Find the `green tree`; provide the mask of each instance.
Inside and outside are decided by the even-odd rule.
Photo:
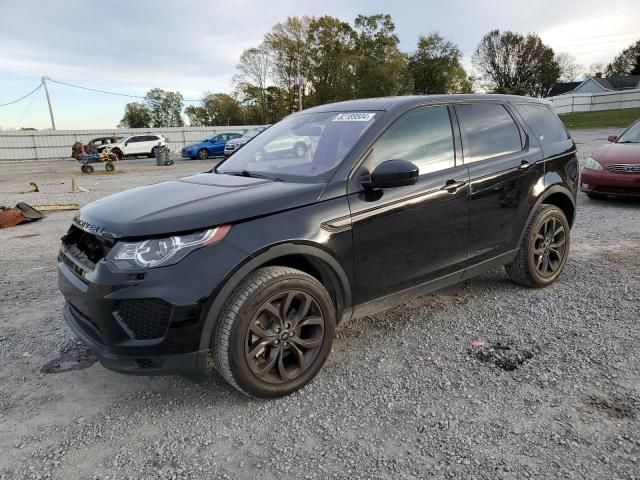
[[[155,88],[146,93],[145,99],[145,104],[150,111],[152,127],[156,128],[163,127],[176,127],[183,126],[184,122],[181,115],[183,108],[183,96],[178,92],[167,92],[159,88]]]
[[[151,114],[146,105],[138,102],[133,102],[126,105],[124,114],[118,126],[128,128],[149,128],[151,125]]]
[[[237,100],[230,95],[223,93],[205,93],[202,103],[200,106],[191,105],[185,108],[185,113],[189,119],[190,126],[210,126],[233,125],[239,125],[243,123],[241,108]]]
[[[633,44],[626,48],[618,55],[615,58],[606,68],[606,75],[611,76],[640,75],[640,39]]]
[[[349,24],[331,16],[324,16],[310,20],[307,41],[309,67],[308,76],[311,83],[314,104],[321,104],[353,98],[355,79],[353,61],[356,34]]]
[[[407,63],[407,57],[398,49],[399,39],[395,32],[395,25],[390,15],[386,14],[379,14],[370,16],[358,15],[354,21],[355,37],[354,60],[356,76],[355,95],[360,98],[395,95],[408,92],[402,79],[406,79]]]
[[[445,39],[437,33],[432,33],[427,36],[423,36],[419,38],[416,51],[409,56],[408,66],[413,82],[413,93],[422,95],[427,94],[471,93],[471,83],[467,74],[461,64],[462,55],[457,45]]]
[[[544,44],[538,36],[534,34],[522,35],[514,32],[494,30],[485,35],[476,49],[472,59],[474,67],[479,71],[483,81],[493,92],[535,96],[540,97],[546,96],[560,76],[560,67],[555,59],[553,50]]]

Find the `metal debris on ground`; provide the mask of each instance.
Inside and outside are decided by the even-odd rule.
[[[18,225],[18,224],[30,222],[39,220],[45,216],[42,213],[24,202],[19,202],[15,207],[11,208],[0,206],[0,228],[6,228]]]

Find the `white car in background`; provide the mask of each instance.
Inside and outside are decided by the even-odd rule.
[[[159,146],[166,146],[168,141],[164,136],[157,134],[145,134],[143,135],[133,135],[120,138],[118,142],[103,146],[98,148],[98,152],[101,152],[106,146],[110,147],[112,152],[117,156],[119,160],[128,156],[146,156],[150,158],[154,157],[154,147]]]

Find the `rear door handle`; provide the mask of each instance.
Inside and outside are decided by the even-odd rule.
[[[440,188],[440,190],[445,190],[449,192],[449,193],[453,193],[460,188],[464,186],[468,182],[464,181],[457,181],[453,179],[450,179],[446,181],[445,185]]]

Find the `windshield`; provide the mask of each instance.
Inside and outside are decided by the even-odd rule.
[[[317,113],[298,114],[288,117],[266,130],[215,169],[215,173],[254,176],[293,181],[317,181],[338,166],[360,137],[375,122],[376,112],[323,112]]]
[[[631,126],[626,132],[624,132],[618,140],[617,143],[640,143],[640,122],[637,122]]]

